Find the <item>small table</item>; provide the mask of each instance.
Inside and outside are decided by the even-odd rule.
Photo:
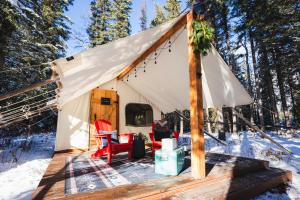
[[[181,147],[175,149],[170,151],[158,150],[155,151],[155,173],[160,174],[172,176],[170,175],[178,175],[181,171],[183,169],[184,161],[184,157],[185,153],[183,148]]]

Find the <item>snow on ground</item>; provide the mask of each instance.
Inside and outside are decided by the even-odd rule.
[[[292,138],[291,135],[282,135],[280,136],[274,133],[269,133],[274,139],[285,147],[293,151],[294,155],[289,155],[281,151],[277,146],[270,142],[266,139],[262,139],[259,137],[259,133],[247,132],[242,132],[238,134],[240,135],[235,134],[231,135],[227,135],[227,143],[230,145],[226,146],[218,145],[217,142],[206,136],[206,151],[210,152],[231,154],[231,155],[247,157],[265,160],[269,161],[271,167],[281,168],[283,169],[292,171],[293,175],[293,180],[283,192],[282,189],[274,189],[261,195],[256,198],[258,200],[283,199],[281,200],[290,199],[297,199],[299,200],[300,196],[300,131],[298,131]]]
[[[31,195],[32,191],[36,188],[40,181],[51,159],[54,149],[55,134],[45,134],[33,135],[28,137],[24,136],[17,137],[9,142],[9,148],[4,149],[0,150],[0,200],[13,199],[31,199]]]
[[[9,199],[30,199],[32,191],[36,188],[50,161],[53,153],[55,136],[54,134],[41,134],[31,136],[27,141],[25,136],[14,138],[7,149],[0,151],[0,200]],[[242,132],[238,134],[227,135],[227,140],[228,146],[224,146],[219,144],[214,140],[206,136],[206,151],[210,152],[223,153],[266,160],[270,161],[271,166],[293,171],[293,182],[289,184],[287,188],[277,188],[267,192],[254,199],[259,200],[275,200],[279,199],[283,200],[292,199],[296,199],[300,197],[300,131],[293,136],[285,135],[278,136],[274,133],[270,133],[275,140],[294,152],[293,156],[284,153],[273,144],[267,140],[261,139],[257,134],[250,132]],[[22,148],[26,150],[21,151]]]

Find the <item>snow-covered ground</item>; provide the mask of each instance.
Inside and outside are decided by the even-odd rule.
[[[0,150],[0,200],[25,199],[31,199],[31,195],[32,191],[36,188],[40,181],[51,159],[54,149],[55,134],[47,134],[33,135],[28,137],[26,136],[22,136],[14,138],[10,143],[8,148]],[[2,139],[1,143],[4,141]]]
[[[40,135],[34,135],[29,138],[31,145],[24,145],[27,138],[26,136],[18,137],[12,140],[10,147],[4,150],[0,150],[0,199],[30,199],[32,191],[36,188],[41,178],[45,171],[53,153],[55,136],[52,134],[42,134]],[[228,146],[218,145],[217,142],[206,136],[206,151],[211,152],[215,152],[247,157],[262,159],[270,161],[270,166],[291,170],[293,173],[293,182],[289,184],[285,191],[278,189],[274,189],[271,191],[265,193],[256,198],[258,200],[296,199],[300,197],[300,132],[298,131],[292,138],[291,135],[282,135],[280,136],[273,134],[273,138],[286,147],[294,152],[293,156],[282,153],[282,151],[268,141],[260,138],[257,134],[250,132],[242,132],[238,135],[227,135],[227,140]],[[21,151],[22,148],[26,150]],[[26,147],[32,147],[29,149]]]
[[[280,135],[273,133],[269,133],[272,137],[274,139],[282,145],[295,153],[291,155],[282,152],[277,146],[270,142],[266,139],[262,139],[259,137],[259,133],[247,132],[242,132],[238,134],[240,135],[235,134],[231,135],[227,135],[227,140],[228,146],[217,145],[217,142],[206,136],[206,151],[210,152],[230,154],[231,155],[247,157],[259,159],[266,160],[270,161],[270,166],[283,169],[292,171],[293,175],[293,181],[288,186],[285,191],[278,189],[274,189],[261,195],[256,198],[258,200],[283,200],[288,199],[299,200],[300,196],[300,131],[293,133],[293,136],[285,134]]]

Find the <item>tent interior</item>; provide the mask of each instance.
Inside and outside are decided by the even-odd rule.
[[[146,51],[160,38],[175,25],[186,16],[179,16],[178,18],[159,26],[116,41],[87,50],[68,58],[59,59],[52,63],[59,76],[62,87],[60,88],[58,122],[56,141],[56,151],[75,148],[86,149],[90,148],[93,143],[93,120],[103,118],[111,121],[115,129],[122,133],[127,132],[148,134],[151,130],[151,121],[161,119],[161,114],[190,108],[190,83],[188,59],[188,37],[185,23],[158,48],[152,52],[127,74],[120,79],[120,74],[132,63]],[[205,108],[233,107],[252,103],[252,99],[214,47],[206,56],[201,56],[202,72],[203,102]]]

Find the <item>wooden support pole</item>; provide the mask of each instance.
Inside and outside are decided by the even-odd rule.
[[[191,119],[190,117],[191,133],[192,146],[191,157],[191,166],[192,174],[193,178],[198,179],[205,178],[205,155],[204,132],[204,124],[203,105],[201,69],[201,64],[200,55],[195,55],[193,45],[189,41],[188,48],[188,61],[189,65],[190,87],[190,111]],[[193,29],[192,27],[192,23],[195,18],[193,11],[187,14],[187,26],[188,38],[191,38],[192,33]]]

